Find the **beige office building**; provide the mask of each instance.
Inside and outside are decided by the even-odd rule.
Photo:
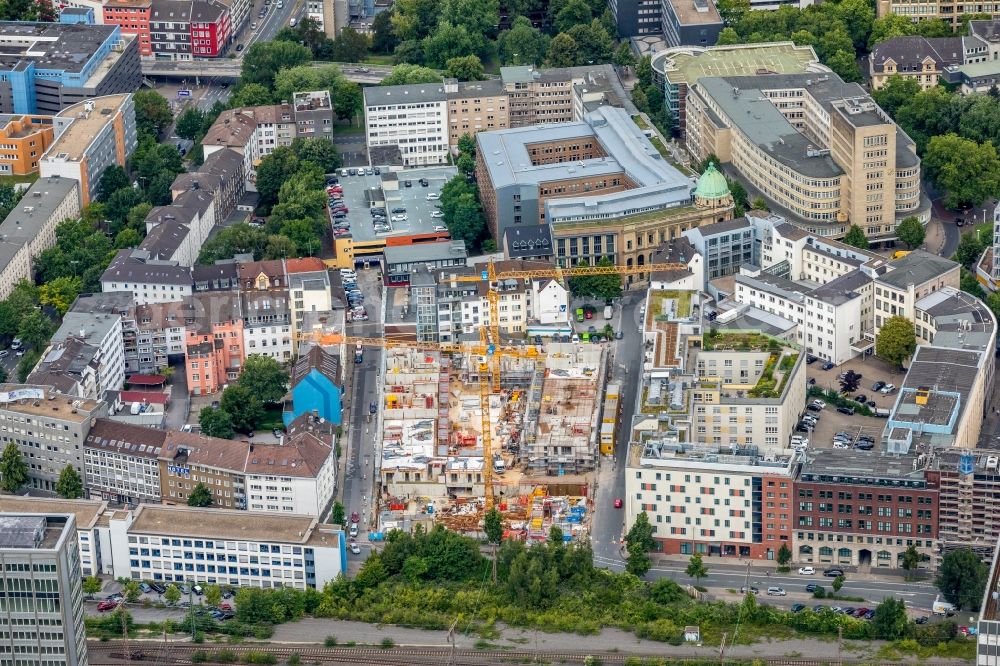
[[[803,222],[809,232],[834,238],[844,235],[851,224],[858,224],[872,240],[894,240],[896,222],[913,215],[923,222],[929,219],[930,205],[920,191],[920,163],[913,142],[858,85],[845,83],[835,74],[794,74],[751,77],[702,77],[691,89],[687,104],[687,147],[698,160],[714,154],[740,172],[755,192],[760,192],[778,213]]]

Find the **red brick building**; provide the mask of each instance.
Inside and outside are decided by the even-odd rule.
[[[922,555],[933,557],[938,528],[939,492],[937,483],[928,478],[916,455],[880,455],[874,452],[851,450],[820,449],[808,451],[794,488],[794,559],[801,564],[897,568],[905,551],[913,544]]]
[[[107,25],[118,25],[123,33],[137,35],[140,57],[152,57],[153,53],[150,34],[150,20],[152,0],[106,0],[103,9],[103,22]]]

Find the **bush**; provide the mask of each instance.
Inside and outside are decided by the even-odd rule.
[[[325,637],[324,643],[325,647],[331,648],[337,646],[337,639],[334,635],[329,635]]]
[[[826,589],[822,586],[818,586],[813,593],[813,598],[821,599],[826,597]]]
[[[301,662],[301,658],[298,652],[294,652],[288,657],[287,664],[290,666],[300,666]]]
[[[380,647],[383,649],[391,649],[395,647],[395,641],[390,637],[386,637],[381,640]]]
[[[274,654],[263,652],[255,651],[251,651],[244,654],[241,661],[246,664],[260,664],[271,665],[277,663],[277,659]]]

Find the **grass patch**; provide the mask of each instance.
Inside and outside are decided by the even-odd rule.
[[[39,173],[34,173],[22,176],[14,175],[8,175],[0,176],[0,184],[14,185],[22,183],[31,184],[35,182],[39,177]]]
[[[758,333],[716,329],[712,328],[703,335],[703,349],[707,351],[718,350],[747,351],[779,351],[786,346],[782,342],[763,333]]]
[[[261,421],[257,426],[256,431],[261,432],[269,432],[275,429],[284,429],[284,423],[282,417],[283,408],[282,405],[267,405],[264,411],[264,415]]]
[[[678,290],[667,290],[663,291],[655,291],[650,294],[649,300],[653,318],[655,319],[663,316],[664,312],[665,301],[672,300],[675,304],[674,316],[678,318],[686,318],[690,316],[691,312],[691,292]]]
[[[907,656],[912,656],[922,659],[936,658],[949,659],[975,660],[977,641],[973,638],[957,638],[950,641],[945,641],[926,646],[913,639],[900,640],[884,646],[878,650],[876,657],[882,660],[900,660]]]
[[[633,121],[641,130],[650,130],[651,126],[647,123],[641,114],[636,115],[631,117]]]
[[[671,156],[670,152],[666,148],[662,142],[658,137],[655,136],[650,138],[651,143],[664,158],[670,158]]]

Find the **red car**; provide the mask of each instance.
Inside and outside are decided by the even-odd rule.
[[[98,605],[97,610],[100,612],[104,612],[113,610],[119,605],[115,602],[110,600],[102,600]]]
[[[223,602],[219,604],[219,610],[224,611],[232,611],[233,609],[232,605],[227,602]]]
[[[586,310],[584,311],[585,319],[589,320],[593,318],[593,314],[595,314],[590,310]]]
[[[617,510],[618,509],[622,508],[623,504],[623,502],[621,498],[616,498],[614,501],[614,506]]]

